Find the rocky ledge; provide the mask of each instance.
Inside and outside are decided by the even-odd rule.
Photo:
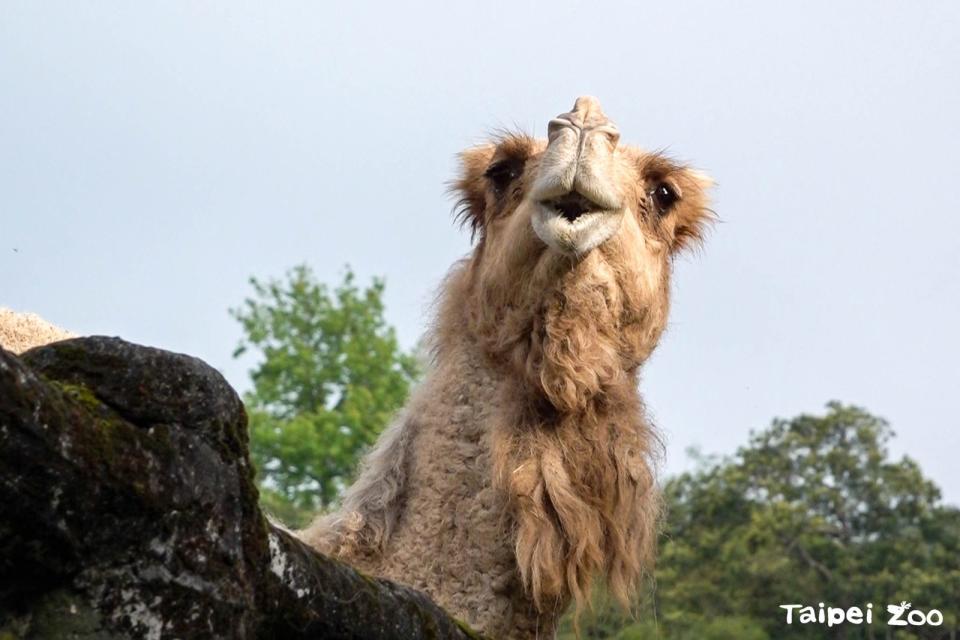
[[[418,591],[363,575],[310,549],[286,531],[268,522],[260,511],[249,457],[245,411],[240,400],[219,373],[198,359],[103,337],[73,339],[34,349],[18,357],[0,349],[0,638],[150,639],[183,638],[364,638],[478,638]]]

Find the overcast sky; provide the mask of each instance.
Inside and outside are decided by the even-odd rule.
[[[455,153],[502,125],[544,136],[548,119],[571,108],[576,95],[596,94],[628,142],[671,152],[717,178],[715,208],[722,219],[702,252],[677,261],[671,327],[644,373],[643,392],[668,440],[667,472],[688,468],[687,447],[728,454],[773,418],[820,411],[830,398],[858,404],[890,420],[898,434],[892,450],[915,457],[953,503],[960,503],[958,392],[960,388],[960,2],[524,3],[437,3],[20,2],[0,1],[0,305],[36,312],[75,332],[105,334],[201,356],[243,391],[250,363],[230,359],[240,331],[226,311],[249,295],[248,276],[279,276],[295,263],[308,262],[325,281],[336,282],[349,262],[363,279],[386,276],[388,316],[405,346],[413,346],[425,326],[431,296],[451,263],[469,250],[469,236],[452,224],[445,182],[455,174]]]

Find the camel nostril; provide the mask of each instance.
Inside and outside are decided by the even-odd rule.
[[[548,140],[551,144],[566,130],[572,131],[575,135],[579,136],[580,125],[574,123],[566,114],[551,120],[548,124]]]
[[[611,123],[609,123],[599,126],[591,131],[594,132],[603,134],[612,148],[615,148],[619,142],[620,138],[620,134],[616,126]]]

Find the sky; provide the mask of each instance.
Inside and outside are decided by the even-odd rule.
[[[676,260],[672,318],[661,346],[644,369],[642,391],[667,443],[666,474],[690,468],[689,446],[708,454],[729,454],[774,418],[821,412],[830,399],[856,404],[889,420],[897,434],[891,452],[915,458],[952,504],[960,504],[958,393],[960,386],[960,2],[825,2],[502,2],[464,3],[0,2],[0,305],[38,314],[77,333],[109,335],[202,357],[244,391],[253,361],[232,359],[241,331],[227,311],[252,293],[247,279],[279,277],[295,264],[307,262],[324,282],[337,283],[349,263],[362,281],[385,276],[387,315],[405,348],[414,346],[429,320],[432,296],[450,265],[470,250],[470,235],[453,224],[447,184],[456,174],[456,153],[505,126],[545,137],[547,120],[570,109],[577,95],[596,94],[628,143],[666,151],[715,177],[714,207],[721,219],[701,251]]]

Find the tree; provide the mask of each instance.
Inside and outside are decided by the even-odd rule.
[[[350,478],[361,453],[374,442],[395,411],[403,404],[418,370],[415,358],[399,348],[394,329],[384,321],[384,281],[376,278],[368,288],[359,289],[349,268],[340,284],[332,290],[317,280],[306,264],[291,269],[283,280],[250,280],[255,294],[231,313],[242,325],[244,336],[234,354],[235,358],[253,349],[263,356],[251,373],[253,388],[244,398],[250,416],[251,454],[258,468],[263,505],[291,525],[302,525],[306,513],[333,503]]]
[[[893,434],[887,422],[855,407],[830,402],[824,416],[801,415],[791,420],[775,420],[769,429],[753,434],[748,444],[731,459],[680,477],[667,486],[671,510],[658,580],[663,620],[680,623],[695,611],[704,616],[747,615],[761,622],[772,638],[824,638],[824,627],[785,626],[779,604],[831,602],[845,607],[873,602],[882,614],[885,604],[907,599],[943,611],[948,618],[958,594],[956,545],[945,532],[956,519],[956,510],[941,505],[939,491],[910,459],[890,460],[886,446]],[[886,628],[882,621],[868,629],[845,627],[830,634],[866,638],[872,630]]]
[[[896,637],[948,638],[957,625],[955,603],[960,601],[960,511],[940,503],[940,493],[910,458],[891,460],[886,446],[894,434],[885,421],[858,408],[830,402],[824,415],[801,415],[790,420],[775,420],[768,429],[752,434],[749,443],[728,459],[702,459],[698,469],[669,480],[664,488],[668,512],[658,560],[655,592],[640,605],[640,623],[601,637],[658,638],[882,638],[887,634],[885,606],[907,600],[924,609],[936,608],[944,614],[943,626],[897,630]],[[846,607],[874,604],[875,620],[872,626],[841,625],[831,629],[815,625],[786,625],[781,604],[821,602]],[[603,625],[610,627],[608,611]]]

